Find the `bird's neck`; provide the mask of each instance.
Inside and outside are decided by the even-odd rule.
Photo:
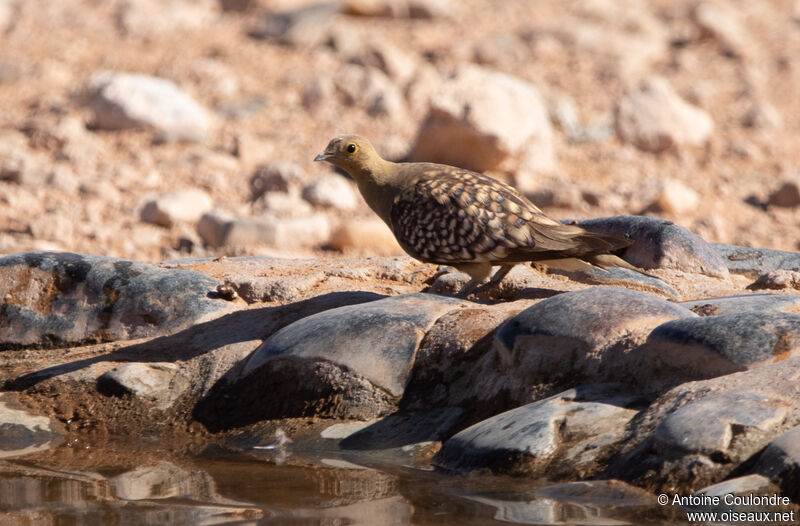
[[[363,168],[360,174],[353,174],[360,192],[369,206],[385,223],[391,227],[391,208],[395,198],[402,189],[403,177],[394,167],[395,163],[382,160],[372,166]]]

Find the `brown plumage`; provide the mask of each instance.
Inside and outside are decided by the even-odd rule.
[[[575,225],[565,225],[548,217],[536,206],[510,186],[486,175],[451,166],[429,163],[392,163],[381,158],[365,138],[353,134],[334,138],[316,161],[328,161],[348,172],[354,179],[367,203],[390,227],[401,247],[411,256],[425,262],[454,266],[470,275],[471,279],[458,294],[465,297],[490,275],[493,266],[501,265],[488,286],[498,283],[516,263],[555,260],[570,258],[639,270],[609,253],[633,244],[631,239],[589,232]]]

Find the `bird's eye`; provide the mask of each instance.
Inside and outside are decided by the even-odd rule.
[[[352,154],[356,152],[358,148],[357,147],[354,143],[352,143],[347,145],[346,150],[348,153]]]

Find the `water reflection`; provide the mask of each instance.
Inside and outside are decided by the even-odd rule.
[[[0,525],[34,524],[153,525],[176,524],[207,525],[223,524],[332,525],[476,525],[518,523],[523,524],[663,524],[664,519],[649,501],[636,501],[635,496],[625,495],[619,500],[586,499],[586,491],[561,490],[554,495],[536,496],[537,487],[526,480],[484,476],[455,477],[432,472],[400,468],[384,470],[362,467],[343,460],[293,458],[284,465],[274,465],[255,455],[241,455],[215,451],[184,451],[168,453],[152,445],[117,445],[104,448],[80,449],[65,447],[21,459],[0,461]]]

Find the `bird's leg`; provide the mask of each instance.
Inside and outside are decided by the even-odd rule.
[[[495,272],[491,279],[484,285],[480,287],[483,290],[489,290],[500,283],[516,264],[507,264],[505,265],[501,265],[499,269]]]
[[[457,265],[456,268],[460,271],[467,273],[471,278],[456,295],[458,298],[465,298],[476,289],[479,284],[486,280],[487,277],[491,274],[492,266],[490,263],[470,263]]]

